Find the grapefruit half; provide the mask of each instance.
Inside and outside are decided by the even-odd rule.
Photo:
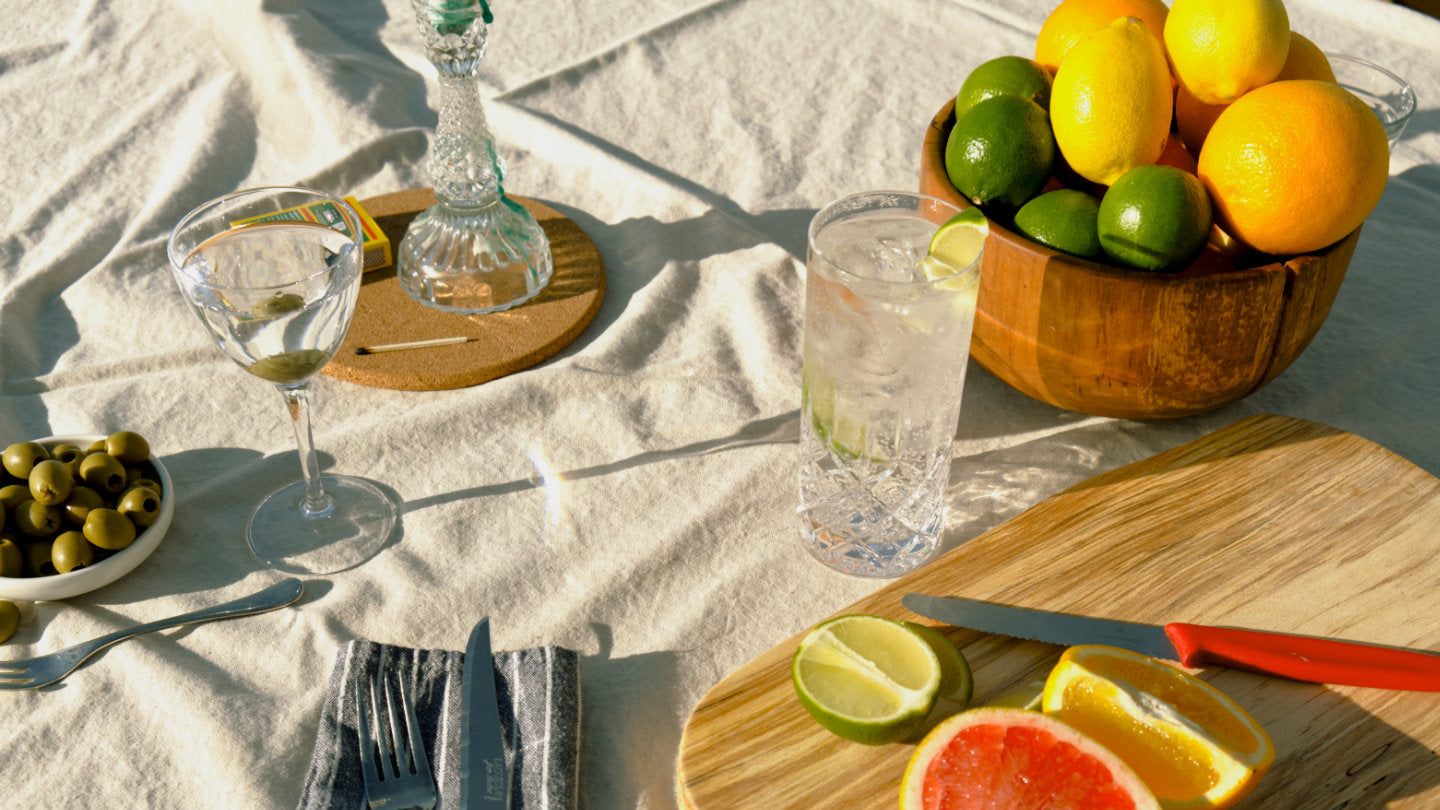
[[[903,778],[900,806],[904,810],[1154,810],[1160,805],[1134,772],[1111,752],[1059,720],[1029,710],[986,707],[962,712],[941,723],[926,736],[913,753]]]

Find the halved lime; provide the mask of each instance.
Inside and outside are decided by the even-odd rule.
[[[973,676],[967,660],[958,647],[946,635],[931,627],[911,622],[904,622],[906,626],[921,636],[936,654],[941,666],[941,681],[937,693],[938,697],[957,703],[963,707],[971,700],[973,693]]]
[[[1001,708],[1015,708],[1036,711],[1041,710],[1045,679],[1041,678],[1017,685],[1006,691],[987,703],[986,706]]]
[[[879,617],[859,614],[840,617],[820,624],[803,638],[792,660],[792,681],[801,704],[825,728],[845,739],[875,745],[904,740],[920,728],[934,704],[943,680],[942,664],[931,645],[911,625]]]

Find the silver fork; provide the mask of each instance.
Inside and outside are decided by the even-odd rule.
[[[399,691],[398,698],[389,678],[382,675],[378,667],[377,674],[364,682],[357,676],[358,709],[359,721],[357,726],[364,783],[369,808],[432,810],[436,802],[437,793],[409,691],[404,679],[397,677]],[[403,734],[399,723],[404,720]]]
[[[299,579],[290,578],[252,595],[212,607],[114,632],[46,655],[28,659],[0,662],[0,690],[37,689],[61,680],[92,656],[111,645],[138,635],[181,625],[251,615],[276,609],[298,601],[303,594],[303,585]]]

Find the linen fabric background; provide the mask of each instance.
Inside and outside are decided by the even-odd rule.
[[[296,608],[152,635],[117,646],[52,690],[0,695],[0,779],[8,807],[285,808],[299,800],[336,653],[357,638],[416,649],[460,650],[476,619],[491,616],[497,652],[555,644],[582,655],[581,807],[673,808],[677,751],[686,716],[707,689],[752,657],[883,585],[830,572],[799,548],[794,522],[805,232],[815,210],[855,190],[915,187],[925,126],[976,64],[1003,54],[1029,55],[1052,0],[498,0],[481,82],[509,190],[559,208],[595,240],[607,266],[607,295],[592,325],[548,363],[474,388],[439,392],[389,392],[321,377],[314,386],[316,439],[325,469],[379,481],[400,502],[402,530],[373,561],[311,581]],[[168,231],[194,205],[245,186],[300,183],[362,198],[428,184],[425,162],[439,85],[404,0],[0,0],[0,438],[133,429],[147,435],[175,477],[176,522],[152,558],[116,584],[64,602],[26,605],[22,626],[0,655],[11,659],[61,648],[114,629],[231,599],[277,580],[245,550],[243,523],[263,495],[300,475],[290,426],[277,393],[224,358],[178,296],[163,254]],[[950,549],[1071,484],[1265,411],[1307,418],[1361,435],[1440,475],[1440,296],[1436,292],[1440,213],[1440,21],[1379,0],[1286,0],[1293,27],[1324,48],[1387,64],[1414,84],[1420,107],[1392,157],[1390,184],[1369,220],[1325,328],[1289,371],[1245,401],[1203,416],[1149,423],[1086,417],[1032,401],[972,366],[955,444],[945,543]]]

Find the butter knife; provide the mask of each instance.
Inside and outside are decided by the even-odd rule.
[[[510,776],[505,757],[493,665],[488,616],[476,624],[469,638],[465,653],[461,695],[459,758],[460,764],[460,807],[464,810],[505,810],[509,805]]]

